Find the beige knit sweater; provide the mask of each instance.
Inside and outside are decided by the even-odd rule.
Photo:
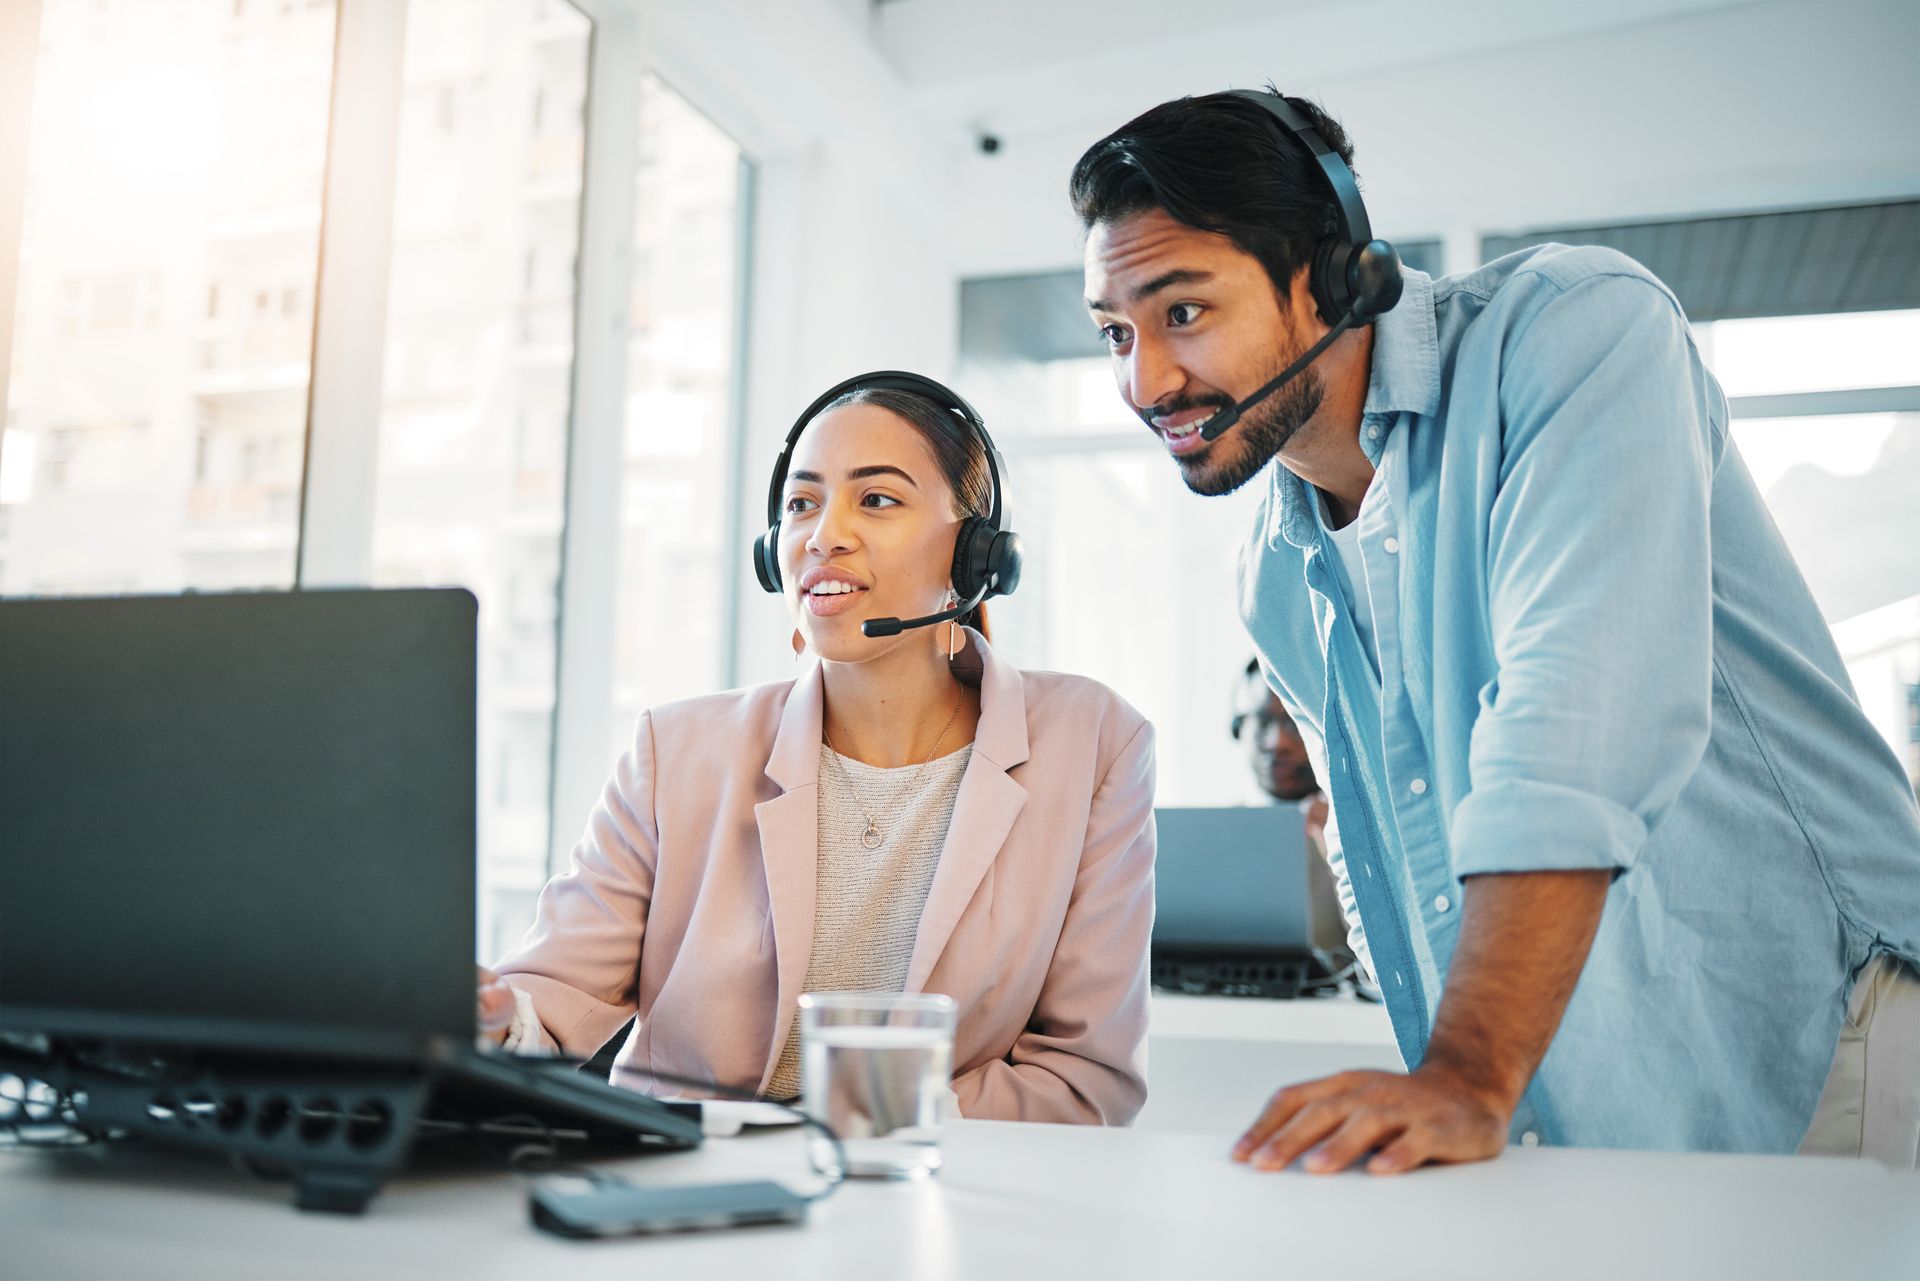
[[[922,912],[942,852],[958,791],[973,749],[968,745],[921,767],[879,768],[839,755],[823,744],[819,766],[817,879],[813,942],[803,987],[804,992],[853,991],[898,992],[903,990]],[[801,1092],[800,1028],[796,1016],[766,1092],[771,1098],[791,1098]],[[861,844],[870,811],[886,839],[871,851]]]

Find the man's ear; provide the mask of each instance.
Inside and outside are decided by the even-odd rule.
[[[1298,267],[1292,275],[1286,305],[1287,318],[1298,333],[1312,334],[1316,337],[1327,328],[1319,313],[1318,305],[1313,296],[1310,280],[1311,266],[1307,263]]]

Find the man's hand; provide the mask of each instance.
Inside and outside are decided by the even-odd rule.
[[[1372,1174],[1394,1173],[1431,1163],[1489,1159],[1502,1151],[1511,1119],[1560,1022],[1599,926],[1612,873],[1599,869],[1478,875],[1467,879],[1459,937],[1422,1065],[1407,1075],[1354,1071],[1280,1090],[1233,1150],[1233,1158],[1263,1169],[1280,1169],[1311,1149],[1304,1167],[1315,1173],[1342,1170],[1369,1151],[1380,1149],[1366,1167]]]
[[[1312,1173],[1337,1173],[1372,1151],[1365,1168],[1372,1174],[1396,1174],[1429,1162],[1446,1163],[1489,1159],[1502,1151],[1515,1103],[1477,1086],[1450,1069],[1429,1065],[1407,1075],[1372,1071],[1351,1071],[1285,1088],[1274,1094],[1259,1118],[1234,1145],[1232,1158],[1264,1170],[1278,1170],[1306,1154],[1302,1167]]]

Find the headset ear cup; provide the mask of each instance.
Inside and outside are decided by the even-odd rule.
[[[754,569],[764,591],[778,594],[782,588],[778,557],[779,525],[775,524],[764,534],[755,539],[753,551]]]
[[[954,592],[962,600],[970,599],[980,586],[986,569],[992,531],[982,518],[969,517],[963,520],[956,537],[955,549],[951,572],[951,581]],[[987,541],[982,540],[982,533],[987,534]]]
[[[1389,242],[1376,239],[1358,247],[1351,255],[1345,274],[1353,306],[1360,320],[1370,320],[1392,309],[1400,299],[1404,285],[1402,266],[1398,253]]]
[[[1022,544],[1016,532],[997,530],[983,518],[971,517],[964,522],[957,538],[952,580],[955,591],[961,600],[971,599],[990,578],[994,585],[987,597],[1009,595],[1018,586],[1023,566]]]
[[[1322,240],[1315,245],[1310,264],[1309,285],[1321,319],[1330,326],[1337,323],[1345,314],[1351,300],[1346,285],[1346,270],[1352,246],[1336,240]]]
[[[1018,534],[1012,531],[1002,531],[994,534],[988,559],[988,572],[995,577],[995,586],[992,595],[1008,596],[1018,587],[1023,566],[1023,548]]]

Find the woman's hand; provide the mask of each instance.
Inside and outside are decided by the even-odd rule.
[[[516,1003],[513,990],[495,973],[485,967],[477,966],[477,1021],[481,1036],[495,1045],[503,1044],[514,1019]]]

